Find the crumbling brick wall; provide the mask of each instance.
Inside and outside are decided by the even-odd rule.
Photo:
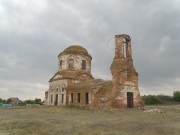
[[[142,101],[140,97],[140,93],[138,87],[138,74],[135,69],[133,64],[132,53],[131,44],[131,40],[130,36],[126,35],[116,35],[115,38],[115,56],[113,60],[113,62],[110,69],[113,77],[112,82],[113,86],[112,95],[114,99],[112,103],[112,106],[116,108],[127,108],[128,100],[127,93],[129,92],[133,93],[133,103],[132,107],[136,107],[141,105],[139,104],[143,102]]]

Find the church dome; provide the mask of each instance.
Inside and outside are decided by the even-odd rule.
[[[73,45],[65,49],[62,53],[71,54],[80,54],[85,55],[89,57],[91,57],[87,50],[83,47],[78,45]]]

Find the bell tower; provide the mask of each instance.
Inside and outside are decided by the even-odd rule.
[[[127,35],[115,35],[115,58],[126,59],[130,59],[128,60],[132,59],[132,55],[131,44],[131,40],[129,36]]]
[[[138,106],[141,101],[140,95],[138,87],[138,74],[135,69],[133,63],[132,54],[131,43],[131,39],[129,35],[122,34],[120,35],[115,35],[115,56],[111,65],[112,81],[113,86],[112,95],[114,99],[113,100],[112,106],[116,107],[117,108],[130,108]]]

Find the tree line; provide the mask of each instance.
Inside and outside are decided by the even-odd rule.
[[[19,102],[19,104],[41,104],[39,105],[43,104],[43,101],[39,98],[37,98],[33,100],[28,99],[30,100],[27,100]],[[6,104],[10,104],[12,102],[11,99],[7,99],[7,100],[0,98],[0,103]]]
[[[163,95],[146,95],[142,96],[142,98],[144,102],[146,105],[157,104],[171,104],[176,102],[180,102],[180,91],[174,91],[173,96]]]

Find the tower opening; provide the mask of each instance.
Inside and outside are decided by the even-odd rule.
[[[126,45],[127,47],[126,41],[125,37],[124,39],[123,37],[123,52],[125,60],[126,58],[127,48]]]

